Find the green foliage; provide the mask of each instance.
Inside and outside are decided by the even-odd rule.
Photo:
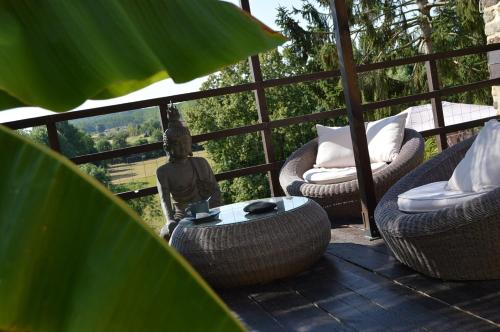
[[[127,138],[130,134],[125,130],[119,130],[112,135],[112,141],[111,146],[112,144],[112,149],[119,149],[124,148],[128,146],[127,139]]]
[[[59,135],[59,139],[62,153],[67,156],[70,157],[89,154],[97,152],[92,137],[83,131],[77,128],[65,121],[57,123],[57,130]]]
[[[134,199],[128,200],[127,204],[145,220],[152,220],[159,219],[162,221],[161,226],[165,223],[159,200],[158,195],[150,195]],[[141,181],[137,182],[131,182],[124,184],[113,184],[111,188],[113,192],[119,193],[143,188],[148,184]]]
[[[328,1],[303,1],[300,7],[291,9],[279,8],[276,21],[289,40],[280,51],[276,50],[260,55],[262,73],[265,79],[280,78],[305,73],[338,69],[338,62]],[[370,63],[415,55],[421,51],[422,39],[419,23],[419,13],[413,2],[404,0],[353,0],[349,9],[355,59],[357,63]],[[344,95],[340,78],[296,84],[266,89],[267,106],[272,120],[325,111],[344,107]],[[254,96],[248,92],[226,96],[203,99],[183,106],[183,112],[186,120],[194,133],[203,133],[258,123]],[[446,50],[484,43],[484,38],[482,18],[474,1],[453,2],[445,1],[431,12],[436,51]],[[359,82],[364,102],[378,101],[427,91],[427,78],[423,64],[402,66],[387,70],[379,70],[359,75]],[[265,163],[260,134],[254,133],[208,142],[204,145],[217,173]],[[439,73],[444,86],[484,79],[487,74],[484,58],[477,56],[456,58],[447,62],[439,62]],[[313,122],[275,129],[272,134],[276,159],[284,160],[301,145],[316,136]],[[221,182],[225,203],[270,195],[266,175],[259,174]],[[248,62],[241,62],[210,76],[201,89],[208,89],[250,82]],[[472,103],[488,103],[492,100],[488,93],[473,92],[455,96],[448,100]],[[389,107],[365,114],[365,120],[370,121],[398,113],[412,104]],[[340,126],[348,124],[345,116],[320,123],[328,125]],[[427,154],[432,153],[436,145],[427,140]]]
[[[46,127],[44,126],[42,127],[35,127],[30,130],[32,131],[25,131],[24,130],[23,135],[29,138],[35,142],[46,146],[49,146],[48,136]]]
[[[436,14],[433,20],[433,39],[435,51],[443,51],[453,49],[458,49],[478,45],[486,44],[486,37],[484,33],[484,23],[477,1],[471,0],[465,0],[461,1],[449,1],[444,5],[436,8]],[[442,86],[450,86],[468,83],[488,79],[489,75],[487,62],[487,58],[485,54],[468,56],[442,60],[438,62],[438,67]],[[451,102],[457,102],[483,104],[492,105],[491,89],[486,89],[476,90],[450,96],[446,99]]]
[[[185,82],[210,73],[247,56],[275,47],[284,42],[283,36],[267,28],[233,5],[224,1],[206,0],[177,1],[173,0],[138,1],[121,1],[117,0],[99,1],[75,0],[56,5],[51,2],[39,2],[35,10],[19,1],[2,2],[0,6],[1,27],[0,32],[2,65],[0,69],[0,109],[31,105],[59,111],[72,109],[88,99],[105,99],[124,95],[170,76],[177,82]]]
[[[105,186],[109,187],[111,180],[106,168],[102,166],[97,166],[93,164],[89,163],[85,164],[79,165],[80,169],[87,174],[93,177]]]
[[[96,148],[98,152],[103,152],[108,151],[112,149],[112,146],[108,139],[102,138],[100,138],[96,143]]]
[[[0,247],[0,331],[161,331],[165,330],[214,331],[242,331],[241,325],[233,319],[225,306],[189,265],[161,239],[148,230],[131,209],[92,178],[83,174],[75,165],[49,149],[23,138],[0,126],[0,144],[2,148],[2,157],[9,161],[0,163],[0,174],[7,174],[0,188],[0,229],[2,236]]]
[[[93,153],[98,151],[94,145],[93,139],[86,133],[66,121],[57,123],[57,130],[61,148],[61,152],[67,157],[71,157]],[[25,131],[23,135],[38,143],[49,146],[48,135],[45,127],[35,127],[30,131]]]
[[[234,127],[242,126],[258,122],[254,96],[252,93],[241,93],[220,97],[203,99],[184,107],[184,116],[194,134],[209,132]],[[267,103],[272,120],[327,110],[328,101],[343,99],[342,90],[320,83],[290,85],[266,90]],[[215,161],[214,167],[216,172],[220,172],[265,163],[260,135],[256,133],[210,141],[203,145],[208,154],[210,159]],[[224,201],[228,203],[234,201],[269,196],[267,180],[265,175],[253,175],[221,183]],[[314,125],[305,123],[297,126],[277,129],[273,131],[273,139],[278,157],[284,159],[299,146],[315,136]],[[226,68],[216,75],[211,75],[202,88],[207,89],[232,84],[240,84],[249,80],[248,69],[244,61],[234,66]],[[262,72],[265,77],[282,77],[293,75],[295,68],[287,65],[287,60],[277,50],[261,55]],[[345,119],[341,118],[322,122],[330,125],[345,124]]]
[[[65,158],[0,126],[0,143],[4,162],[0,163],[0,174],[7,175],[0,188],[0,262],[0,331],[158,331],[164,330],[215,331],[240,331],[244,329],[230,314],[224,305],[184,259],[148,230],[130,208]],[[169,75],[179,82],[187,81],[214,71],[220,67],[282,43],[284,37],[271,31],[227,2],[210,0],[180,1],[166,0],[125,2],[113,0],[101,2],[79,0],[68,2],[41,2],[34,7],[24,2],[10,1],[0,3],[1,30],[0,109],[26,105],[34,105],[60,111],[71,109],[90,97],[109,98],[133,91]],[[57,129],[62,132],[61,144],[68,156],[95,149],[90,140],[70,124],[64,123]],[[35,138],[47,142],[41,131]],[[73,145],[77,139],[81,140],[82,146]]]
[[[149,119],[139,126],[139,130],[144,136],[145,137],[150,137],[156,141],[161,141],[162,139],[162,133],[160,121],[156,118],[152,118],[150,119]]]
[[[439,153],[439,150],[437,145],[437,141],[435,137],[427,137],[429,138],[425,138],[424,161],[428,160],[435,156]]]
[[[83,130],[90,133],[96,132],[102,132],[98,130],[99,126],[103,126],[107,129],[126,127],[129,125],[134,125],[138,126],[152,119],[158,119],[159,115],[159,111],[157,107],[151,107],[143,109],[128,111],[92,117],[71,120],[70,123]]]
[[[150,143],[159,142],[163,140],[163,134],[161,129],[159,128],[152,130],[149,136],[149,141]]]

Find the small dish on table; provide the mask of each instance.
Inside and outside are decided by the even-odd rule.
[[[190,220],[194,223],[200,223],[212,221],[217,219],[220,213],[220,209],[218,208],[213,208],[215,209],[210,209],[208,213],[197,213],[193,215],[186,217],[186,220]]]

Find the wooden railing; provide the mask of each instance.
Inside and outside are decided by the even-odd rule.
[[[60,152],[60,146],[56,128],[56,123],[60,122],[139,109],[154,106],[158,106],[163,127],[167,124],[164,110],[171,100],[173,103],[251,91],[310,81],[322,80],[341,76],[339,71],[325,71],[290,77],[266,80],[259,83],[250,83],[202,91],[174,95],[153,99],[82,110],[8,122],[3,124],[13,129],[20,129],[38,126],[46,126],[51,148]],[[277,128],[308,122],[312,122],[347,115],[345,107],[319,113],[308,114],[277,120],[262,119],[260,123],[217,131],[193,136],[193,142],[197,143],[250,133],[268,131]],[[363,111],[367,112],[386,107],[443,97],[458,93],[479,89],[496,85],[500,85],[500,79],[496,78],[457,86],[443,88],[427,92],[385,100],[362,104]],[[357,72],[361,73],[404,65],[483,53],[500,50],[500,43],[425,55],[419,55],[407,58],[357,66]],[[99,161],[162,149],[162,142],[156,142],[147,144],[74,157],[70,159],[77,164],[81,164]],[[217,180],[227,180],[242,176],[259,173],[270,172],[271,182],[277,183],[277,174],[283,162],[274,160],[263,164],[216,174]],[[444,135],[448,133],[482,125],[488,118],[457,124],[451,126],[439,125],[435,128],[422,132],[423,136]],[[132,199],[158,193],[156,187],[151,187],[117,194],[124,199]]]
[[[282,193],[278,180],[279,170],[283,162],[277,160],[272,142],[272,129],[313,121],[347,115],[349,119],[360,192],[361,209],[364,224],[369,236],[376,237],[378,233],[373,217],[376,201],[364,126],[363,113],[386,107],[427,100],[431,101],[435,128],[422,133],[425,137],[435,135],[438,139],[438,146],[441,150],[447,147],[446,133],[479,126],[488,118],[445,127],[441,97],[500,84],[500,78],[491,79],[457,86],[441,88],[436,62],[439,60],[500,50],[500,44],[493,44],[463,49],[416,56],[382,62],[356,66],[353,60],[352,42],[349,27],[347,6],[345,0],[331,0],[331,7],[340,70],[327,71],[276,79],[264,80],[261,72],[259,58],[255,55],[249,58],[250,73],[254,82],[234,86],[169,96],[159,98],[66,113],[10,122],[5,124],[12,129],[19,129],[43,125],[47,128],[49,144],[53,150],[61,151],[56,126],[58,122],[139,109],[154,106],[158,106],[163,130],[168,126],[166,111],[167,104],[244,92],[254,91],[258,115],[258,123],[245,126],[196,135],[192,138],[195,143],[255,132],[260,132],[265,156],[265,164],[258,165],[217,174],[217,181],[258,173],[268,172],[271,195],[277,195]],[[332,78],[341,77],[347,109],[339,109],[276,120],[270,120],[264,89],[291,84]],[[425,63],[428,86],[428,92],[368,103],[362,103],[357,74],[421,62]],[[148,144],[92,154],[73,157],[72,161],[78,164],[98,161],[161,149],[162,142]],[[124,199],[131,199],[158,193],[156,187],[151,187],[117,194]],[[249,0],[239,0],[243,10],[250,12]]]

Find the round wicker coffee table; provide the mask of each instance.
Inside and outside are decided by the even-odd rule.
[[[253,215],[246,214],[242,209],[251,202],[242,202],[220,207],[219,220],[195,225],[192,221],[183,220],[173,232],[170,242],[171,246],[177,249],[212,286],[225,288],[267,282],[295,274],[309,267],[322,256],[330,240],[330,222],[325,211],[316,202],[304,197],[280,197],[263,200],[277,203],[276,211]]]

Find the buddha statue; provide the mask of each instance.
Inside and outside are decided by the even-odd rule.
[[[166,164],[159,167],[156,172],[157,178],[157,183],[162,209],[167,221],[166,225],[161,229],[161,234],[167,241],[180,220],[186,216],[186,209],[190,203],[197,202],[201,200],[209,199],[210,208],[220,206],[221,202],[221,196],[219,187],[214,174],[209,164],[204,158],[198,157],[193,157],[192,150],[192,139],[189,130],[181,121],[179,112],[175,106],[171,105],[167,108],[168,126],[163,135],[164,148],[169,158]]]

